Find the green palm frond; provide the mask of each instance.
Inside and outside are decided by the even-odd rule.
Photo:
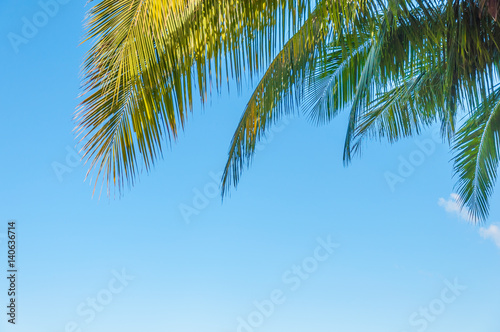
[[[359,124],[355,131],[354,150],[359,151],[363,140],[366,136],[379,137],[377,138],[387,137],[388,141],[392,143],[402,138],[419,134],[423,128],[438,120],[439,109],[442,109],[443,101],[440,94],[436,93],[439,88],[441,82],[442,76],[434,72],[425,72],[413,76],[396,87],[382,94],[370,104],[369,110],[360,117]]]
[[[381,60],[382,50],[386,44],[386,40],[392,21],[392,12],[389,12],[389,22],[383,21],[376,39],[372,44],[367,58],[362,68],[361,74],[356,85],[356,90],[352,102],[348,123],[344,147],[344,154],[343,158],[346,163],[350,162],[352,148],[351,143],[361,110],[364,107],[368,104],[375,90],[374,81],[375,76],[379,70]]]
[[[420,14],[413,12],[405,18],[399,17],[398,26],[387,42],[392,49],[385,49],[381,57],[381,70],[385,75],[380,75],[384,83],[378,85],[376,95],[368,102],[358,120],[358,124],[352,135],[352,142],[351,153],[361,151],[361,146],[365,137],[387,138],[389,142],[393,143],[402,138],[420,133],[422,127],[426,126],[439,119],[439,115],[444,113],[446,108],[443,89],[445,73],[445,66],[439,50],[440,40],[435,35],[436,29],[439,29],[440,23],[436,18],[431,22],[423,19],[426,14],[419,8]],[[419,31],[419,34],[411,35],[407,31]]]
[[[373,50],[369,49],[376,41],[368,35],[358,32],[362,46],[348,51],[348,56],[344,57],[337,49],[329,54],[324,66],[317,66],[317,76],[308,87],[306,109],[310,109],[310,116],[319,124],[329,120],[332,115],[354,101],[355,93],[362,94],[356,89],[366,62],[368,51],[372,53],[372,59],[379,62],[380,72],[375,80],[368,84],[369,86],[376,82],[374,89],[376,97],[368,98],[367,103],[364,107],[360,119],[364,121],[368,117],[373,118],[374,113],[381,111],[393,102],[390,96],[395,93],[402,94],[402,88],[407,87],[409,82],[431,65],[430,61],[436,62],[433,48],[426,41],[431,40],[435,45],[439,39],[435,34],[437,26],[442,29],[441,21],[435,17],[431,20],[425,18],[427,12],[420,7],[410,8],[404,6],[400,10],[396,10],[397,23],[385,40],[380,43],[381,48],[378,60],[373,58]],[[388,86],[392,85],[395,80],[403,81],[403,86],[386,92]],[[347,69],[349,80],[336,81],[343,72],[338,69]],[[342,99],[338,102],[337,89],[344,89],[349,93],[341,93]],[[423,54],[431,54],[425,61],[419,61]],[[382,13],[379,20],[383,22]],[[377,96],[381,94],[385,96],[382,98]],[[376,106],[377,112],[372,111]],[[355,143],[354,150],[358,149]],[[419,85],[425,88],[425,84]],[[358,135],[356,130],[354,136]],[[438,55],[437,60],[441,60]]]
[[[251,97],[233,137],[222,181],[223,197],[230,187],[237,184],[243,168],[249,164],[255,151],[255,145],[269,126],[295,110],[298,106],[306,111],[312,119],[332,118],[338,109],[331,112],[325,108],[327,104],[337,107],[348,103],[359,75],[358,68],[362,68],[369,44],[373,39],[367,26],[375,26],[380,18],[380,1],[343,1],[321,1],[300,30],[291,38],[271,64]],[[313,90],[320,93],[323,97],[315,103]],[[329,90],[334,85],[335,93],[331,94]],[[344,56],[348,59],[338,60]],[[349,81],[351,85],[343,85]],[[351,50],[357,50],[355,55]]]
[[[401,105],[394,97],[401,94],[411,86],[411,90],[420,85],[418,76],[427,68],[434,66],[436,62],[442,61],[442,55],[439,49],[442,38],[440,33],[444,28],[442,16],[432,2],[424,1],[419,1],[420,6],[404,1],[389,1],[388,8],[382,17],[378,34],[374,40],[367,60],[362,69],[363,71],[356,86],[356,92],[352,99],[349,119],[344,148],[344,163],[350,163],[353,153],[360,152],[359,129],[370,127],[376,118],[385,111],[385,107]]]
[[[465,206],[469,208],[473,220],[484,220],[488,214],[489,210],[488,198],[492,195],[494,186],[497,176],[500,153],[500,86],[487,97],[483,104],[478,107],[458,132],[456,138],[456,142],[454,146],[455,154],[455,172],[458,177],[457,192],[460,197],[460,202]]]
[[[247,105],[233,137],[228,155],[228,160],[225,167],[222,180],[222,194],[224,195],[230,187],[238,183],[239,177],[245,166],[249,164],[255,151],[256,144],[270,126],[294,111],[301,98],[303,86],[301,83],[310,76],[310,72],[314,67],[313,63],[323,48],[322,46],[327,37],[327,31],[324,20],[326,13],[323,6],[326,1],[322,1],[317,7],[301,28],[285,45],[272,62],[256,88]]]
[[[382,123],[376,119],[379,115],[384,118],[385,126],[377,128],[378,137],[387,136],[392,143],[399,138],[418,133],[410,130],[417,123],[387,123],[392,118],[387,116],[392,113],[394,120],[402,120],[403,112],[416,112],[427,118],[429,114],[437,112],[442,125],[443,137],[452,138],[455,132],[455,120],[458,108],[475,109],[485,95],[485,91],[490,91],[497,71],[494,59],[498,57],[498,50],[495,40],[499,40],[498,25],[491,25],[491,19],[479,19],[477,8],[473,6],[455,13],[479,26],[488,26],[488,31],[478,38],[476,28],[463,23],[458,34],[455,30],[455,18],[451,25],[442,24],[448,19],[450,9],[445,6],[440,10],[434,9],[435,15],[428,20],[427,13],[432,9],[420,7],[399,16],[396,26],[387,42],[392,47],[384,49],[380,56],[380,73],[376,76],[382,83],[375,86],[377,96],[367,101],[362,110],[367,113],[359,117],[364,123],[357,125],[355,131],[350,134],[353,139],[355,135],[357,139],[351,147],[351,152],[359,151],[360,143],[359,138],[364,136],[367,129]],[[450,29],[460,36],[448,38]],[[493,50],[492,54],[484,53],[485,49]],[[384,128],[390,131],[384,134]],[[349,145],[345,144],[347,153]],[[461,42],[453,42],[457,38]]]
[[[356,90],[356,85],[359,80],[364,64],[369,53],[370,47],[373,41],[369,36],[363,36],[364,43],[350,51],[347,46],[333,46],[324,57],[317,62],[321,62],[314,71],[313,75],[306,80],[304,97],[301,101],[301,107],[308,116],[311,121],[317,125],[326,123],[330,121],[345,107],[351,102]],[[348,56],[344,58],[343,54],[347,48]]]

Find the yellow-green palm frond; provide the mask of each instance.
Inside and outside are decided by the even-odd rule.
[[[85,97],[76,116],[78,134],[85,141],[84,150],[92,170],[96,169],[96,181],[103,175],[108,186],[122,187],[126,184],[133,184],[138,173],[144,168],[147,172],[161,153],[163,143],[176,138],[179,129],[183,128],[189,112],[192,108],[193,91],[198,91],[203,102],[212,89],[218,89],[233,76],[240,85],[242,76],[245,71],[251,75],[269,62],[275,49],[284,43],[286,30],[293,32],[310,9],[310,3],[291,0],[282,1],[186,0],[102,0],[91,9],[88,19],[88,40],[95,41],[84,64],[84,81]]]

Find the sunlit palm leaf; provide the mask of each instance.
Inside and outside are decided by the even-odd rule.
[[[115,185],[120,189],[126,184],[133,184],[138,173],[144,168],[147,172],[161,153],[163,143],[176,138],[179,128],[183,128],[189,111],[192,107],[193,89],[195,84],[202,100],[212,91],[212,81],[216,90],[232,75],[240,85],[243,72],[253,73],[269,60],[275,49],[284,43],[286,29],[292,32],[303,20],[303,16],[309,9],[310,3],[293,1],[249,1],[225,0],[221,1],[155,0],[105,0],[98,3],[90,12],[88,22],[89,27],[88,38],[96,42],[90,51],[84,66],[86,96],[76,117],[79,135],[86,141],[84,146],[85,156],[97,172],[96,182],[100,175],[104,176],[109,187]]]

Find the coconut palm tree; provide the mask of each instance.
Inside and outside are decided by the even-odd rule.
[[[500,87],[498,83],[500,52],[500,26],[496,21],[499,0],[367,0],[277,1],[129,0],[103,0],[91,9],[88,21],[88,39],[96,41],[85,62],[85,98],[76,116],[79,134],[85,142],[84,150],[97,179],[104,178],[108,187],[132,185],[141,166],[149,170],[162,151],[162,144],[175,140],[178,130],[183,128],[192,107],[193,90],[197,90],[203,102],[213,87],[218,92],[230,78],[240,86],[243,75],[256,75],[265,67],[265,72],[244,110],[232,140],[222,182],[223,196],[237,183],[244,168],[248,166],[254,154],[256,144],[269,127],[288,114],[300,111],[316,124],[329,123],[342,109],[349,112],[343,159],[347,165],[362,150],[367,138],[387,139],[391,142],[417,134],[434,123],[440,123],[443,139],[448,141],[455,152],[455,171],[458,177],[457,189],[463,206],[469,207],[473,220],[485,220],[489,211],[488,200],[493,191],[498,168],[500,139]]]

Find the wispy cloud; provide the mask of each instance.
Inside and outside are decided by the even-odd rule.
[[[489,228],[482,227],[480,228],[479,233],[484,239],[490,239],[494,241],[496,245],[496,246],[500,248],[500,224],[493,224],[488,227]]]
[[[459,199],[459,195],[455,193],[451,193],[449,199],[439,198],[438,203],[438,205],[444,208],[447,213],[452,214],[462,219],[470,222],[474,222],[475,221],[471,216],[468,209],[465,207],[461,208],[459,202],[458,204]]]
[[[469,213],[469,210],[465,207],[461,208],[459,203],[459,195],[455,193],[451,193],[449,199],[439,198],[438,205],[444,208],[447,213],[454,215],[461,219],[474,222],[474,220]],[[485,239],[491,239],[500,249],[500,223],[495,223],[497,224],[492,224],[488,227],[480,227],[479,232],[480,236]]]

